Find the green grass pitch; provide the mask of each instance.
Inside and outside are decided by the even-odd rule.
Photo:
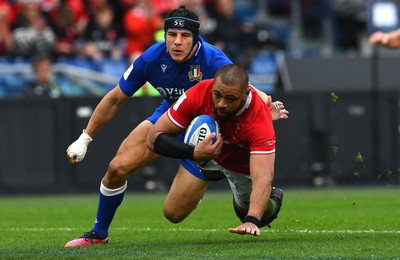
[[[260,236],[243,236],[229,233],[228,228],[237,226],[239,222],[232,209],[232,195],[227,192],[208,192],[200,205],[186,220],[179,224],[171,224],[162,216],[162,208],[166,193],[139,194],[128,193],[118,211],[109,232],[109,244],[77,248],[64,248],[65,243],[91,228],[94,220],[97,207],[97,194],[85,195],[69,195],[0,197],[0,259],[199,259],[400,259],[400,187],[347,187],[345,188],[284,188],[284,203],[278,218],[272,224],[272,228],[263,228]]]

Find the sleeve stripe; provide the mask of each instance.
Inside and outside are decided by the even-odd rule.
[[[268,151],[250,151],[250,154],[274,154],[275,153],[275,149]]]
[[[179,123],[174,119],[170,113],[170,110],[167,110],[167,115],[169,119],[170,119],[172,123],[176,125],[178,127],[184,129],[187,127],[185,126],[184,126]]]

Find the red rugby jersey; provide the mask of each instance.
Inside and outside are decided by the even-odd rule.
[[[244,107],[233,117],[227,120],[217,120],[220,126],[220,131],[223,138],[224,142],[221,154],[214,160],[225,168],[241,173],[250,174],[249,165],[249,158],[251,154],[266,155],[275,154],[275,145],[276,139],[270,111],[268,107],[265,103],[257,94],[256,90],[251,87],[251,92]],[[203,80],[183,94],[168,110],[168,117],[176,126],[185,129],[195,117],[202,114],[207,114],[216,118],[212,101],[212,91],[214,79]]]

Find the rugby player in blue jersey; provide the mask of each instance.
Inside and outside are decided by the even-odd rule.
[[[155,110],[154,114],[139,124],[126,138],[121,144],[116,155],[110,163],[106,173],[100,184],[99,203],[95,223],[92,229],[81,236],[67,243],[65,247],[83,246],[97,244],[104,244],[108,242],[108,230],[117,209],[123,199],[127,186],[127,180],[129,175],[160,156],[147,149],[146,139],[150,129],[160,116],[187,90],[203,79],[212,79],[217,71],[223,65],[232,63],[219,49],[203,41],[199,36],[200,23],[198,17],[191,11],[182,6],[168,13],[164,22],[165,42],[156,43],[143,53],[126,71],[122,76],[117,86],[104,96],[94,111],[80,137],[67,148],[67,157],[70,163],[74,165],[83,159],[94,134],[114,117],[124,103],[130,99],[133,94],[147,82],[151,83],[165,98],[159,107]],[[272,103],[269,96],[259,91],[259,95],[263,96],[265,101],[270,103],[270,108],[275,119],[286,118],[288,113],[281,102]],[[194,163],[188,160],[181,164],[195,176],[205,181],[209,181]],[[191,210],[183,206],[180,209],[183,215]],[[171,187],[169,194],[174,194],[175,187]],[[179,183],[183,185],[194,185],[191,183]],[[179,200],[172,203],[179,204]]]

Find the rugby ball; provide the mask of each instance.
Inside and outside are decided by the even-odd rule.
[[[192,121],[188,127],[184,138],[184,142],[192,146],[196,146],[198,143],[202,141],[208,136],[212,133],[216,133],[215,137],[212,139],[212,143],[215,143],[217,139],[219,131],[219,126],[217,121],[211,116],[204,114],[193,119]]]

